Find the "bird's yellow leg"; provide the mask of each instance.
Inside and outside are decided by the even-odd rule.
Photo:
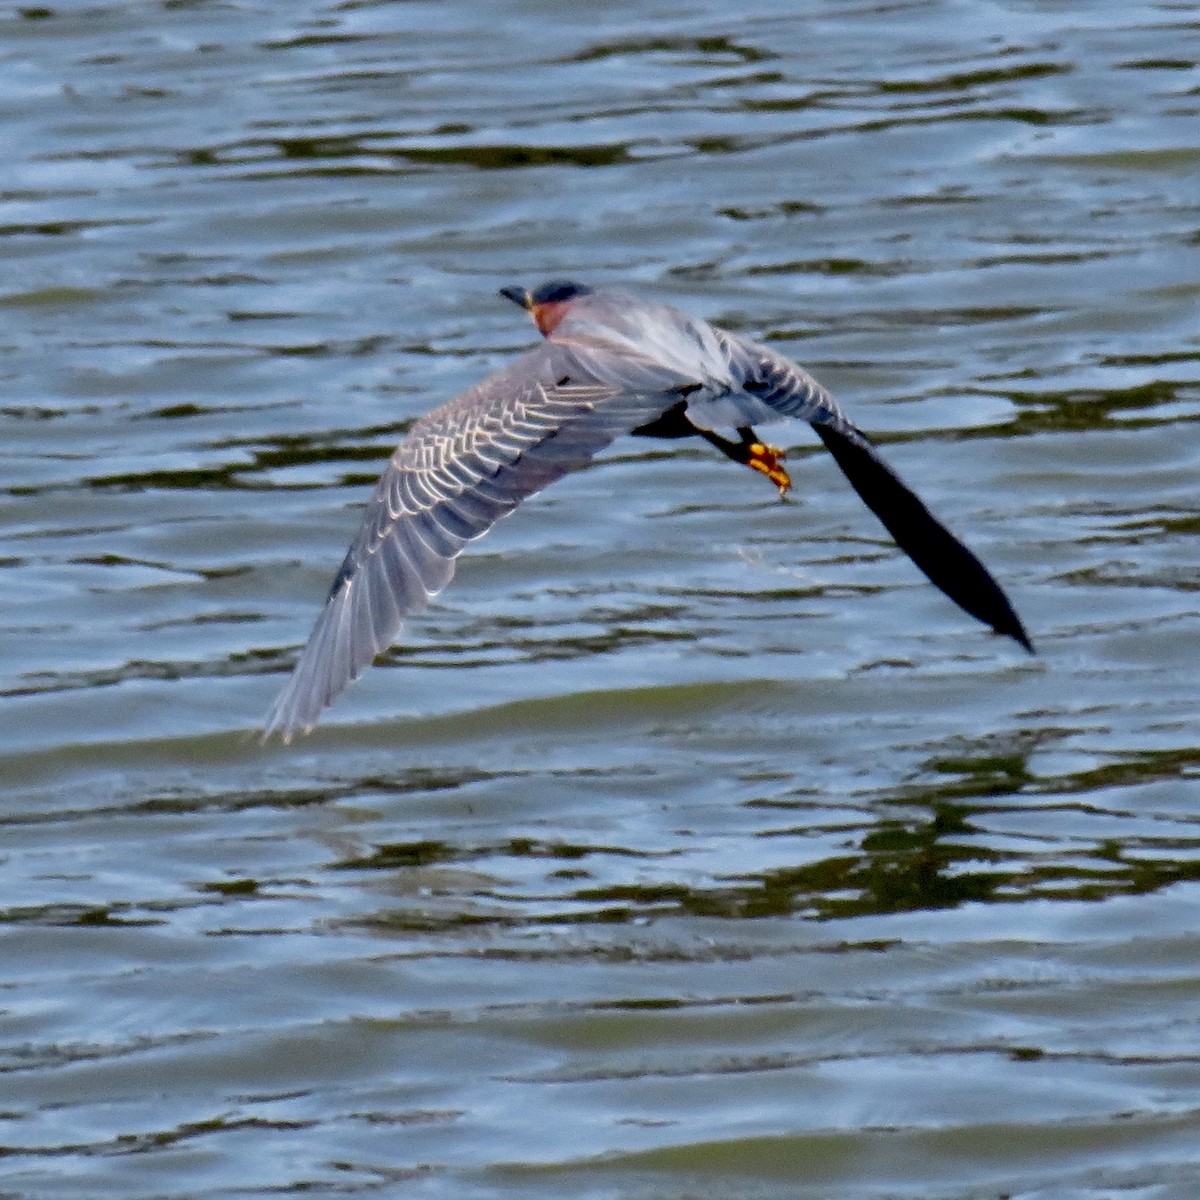
[[[785,457],[785,451],[756,440],[745,443],[747,457],[744,461],[747,466],[763,474],[779,488],[780,497],[784,498],[792,486],[789,474],[781,464]]]
[[[760,440],[756,432],[750,426],[738,427],[739,441],[734,443],[711,430],[689,424],[694,433],[702,437],[732,460],[745,465],[767,477],[779,488],[781,500],[792,487],[789,475],[782,465],[785,454],[783,450],[768,445]]]

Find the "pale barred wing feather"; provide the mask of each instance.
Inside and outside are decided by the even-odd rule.
[[[592,354],[549,342],[419,420],[395,451],[368,504],[361,525],[291,676],[265,717],[264,739],[278,732],[287,743],[297,731],[310,731],[323,709],[391,643],[406,617],[421,610],[452,578],[458,554],[519,503],[586,461],[618,436],[661,414],[668,401],[658,391],[629,391],[610,381],[598,382]]]
[[[813,424],[852,427],[832,396],[813,376],[793,362],[762,344],[738,334],[719,329],[718,334],[728,361],[730,372],[737,384],[779,415],[808,421]]]

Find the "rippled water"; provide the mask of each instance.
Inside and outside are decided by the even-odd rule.
[[[340,1195],[977,1200],[1184,1200],[1200,1186],[1200,722],[1197,717],[1200,356],[1200,24],[1193,4],[860,2],[655,5],[304,3],[174,3],[0,9],[0,248],[0,781],[0,1191],[7,1197]],[[1041,651],[1031,660],[958,613],[898,555],[803,427],[770,431],[793,448],[795,503],[701,446],[628,440],[522,509],[465,557],[456,583],[306,741],[263,748],[250,736],[310,626],[375,476],[407,423],[531,344],[533,332],[495,288],[563,274],[629,286],[770,341],[811,368],[1005,582]]]

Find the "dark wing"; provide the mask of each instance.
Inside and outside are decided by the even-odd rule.
[[[1003,590],[976,556],[930,513],[922,501],[880,456],[873,444],[841,411],[827,391],[799,367],[768,348],[743,337],[722,331],[732,370],[744,388],[776,412],[808,420],[862,500],[880,520],[902,550],[931,581],[966,612],[1034,653],[1032,642]]]
[[[392,456],[369,501],[360,527],[290,678],[266,715],[263,738],[279,733],[287,743],[297,731],[310,731],[322,710],[391,643],[406,616],[419,611],[451,580],[459,553],[520,502],[589,459],[618,436],[660,414],[673,397],[629,393],[611,385],[598,385],[573,350],[548,342],[418,421]]]
[[[931,581],[965,611],[991,627],[997,633],[1010,636],[1032,654],[1035,648],[1003,590],[977,557],[926,509],[925,504],[881,458],[864,434],[848,423],[846,427],[814,423],[814,428],[862,500],[880,520],[904,552]]]

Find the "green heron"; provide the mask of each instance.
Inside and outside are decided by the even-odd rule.
[[[626,292],[555,280],[535,290],[508,286],[499,293],[526,309],[545,339],[537,348],[416,421],[384,470],[299,661],[266,716],[264,738],[278,732],[286,744],[298,731],[309,732],[323,710],[390,644],[404,620],[450,583],[461,550],[528,497],[587,461],[621,434],[663,438],[702,437],[731,459],[763,474],[784,493],[792,486],[780,451],[761,441],[753,426],[788,417],[808,420],[858,494],[924,574],[964,611],[1033,652],[1033,645],[1007,597],[979,559],[938,521],[810,374],[763,344]],[[716,431],[736,430],[737,441]]]

